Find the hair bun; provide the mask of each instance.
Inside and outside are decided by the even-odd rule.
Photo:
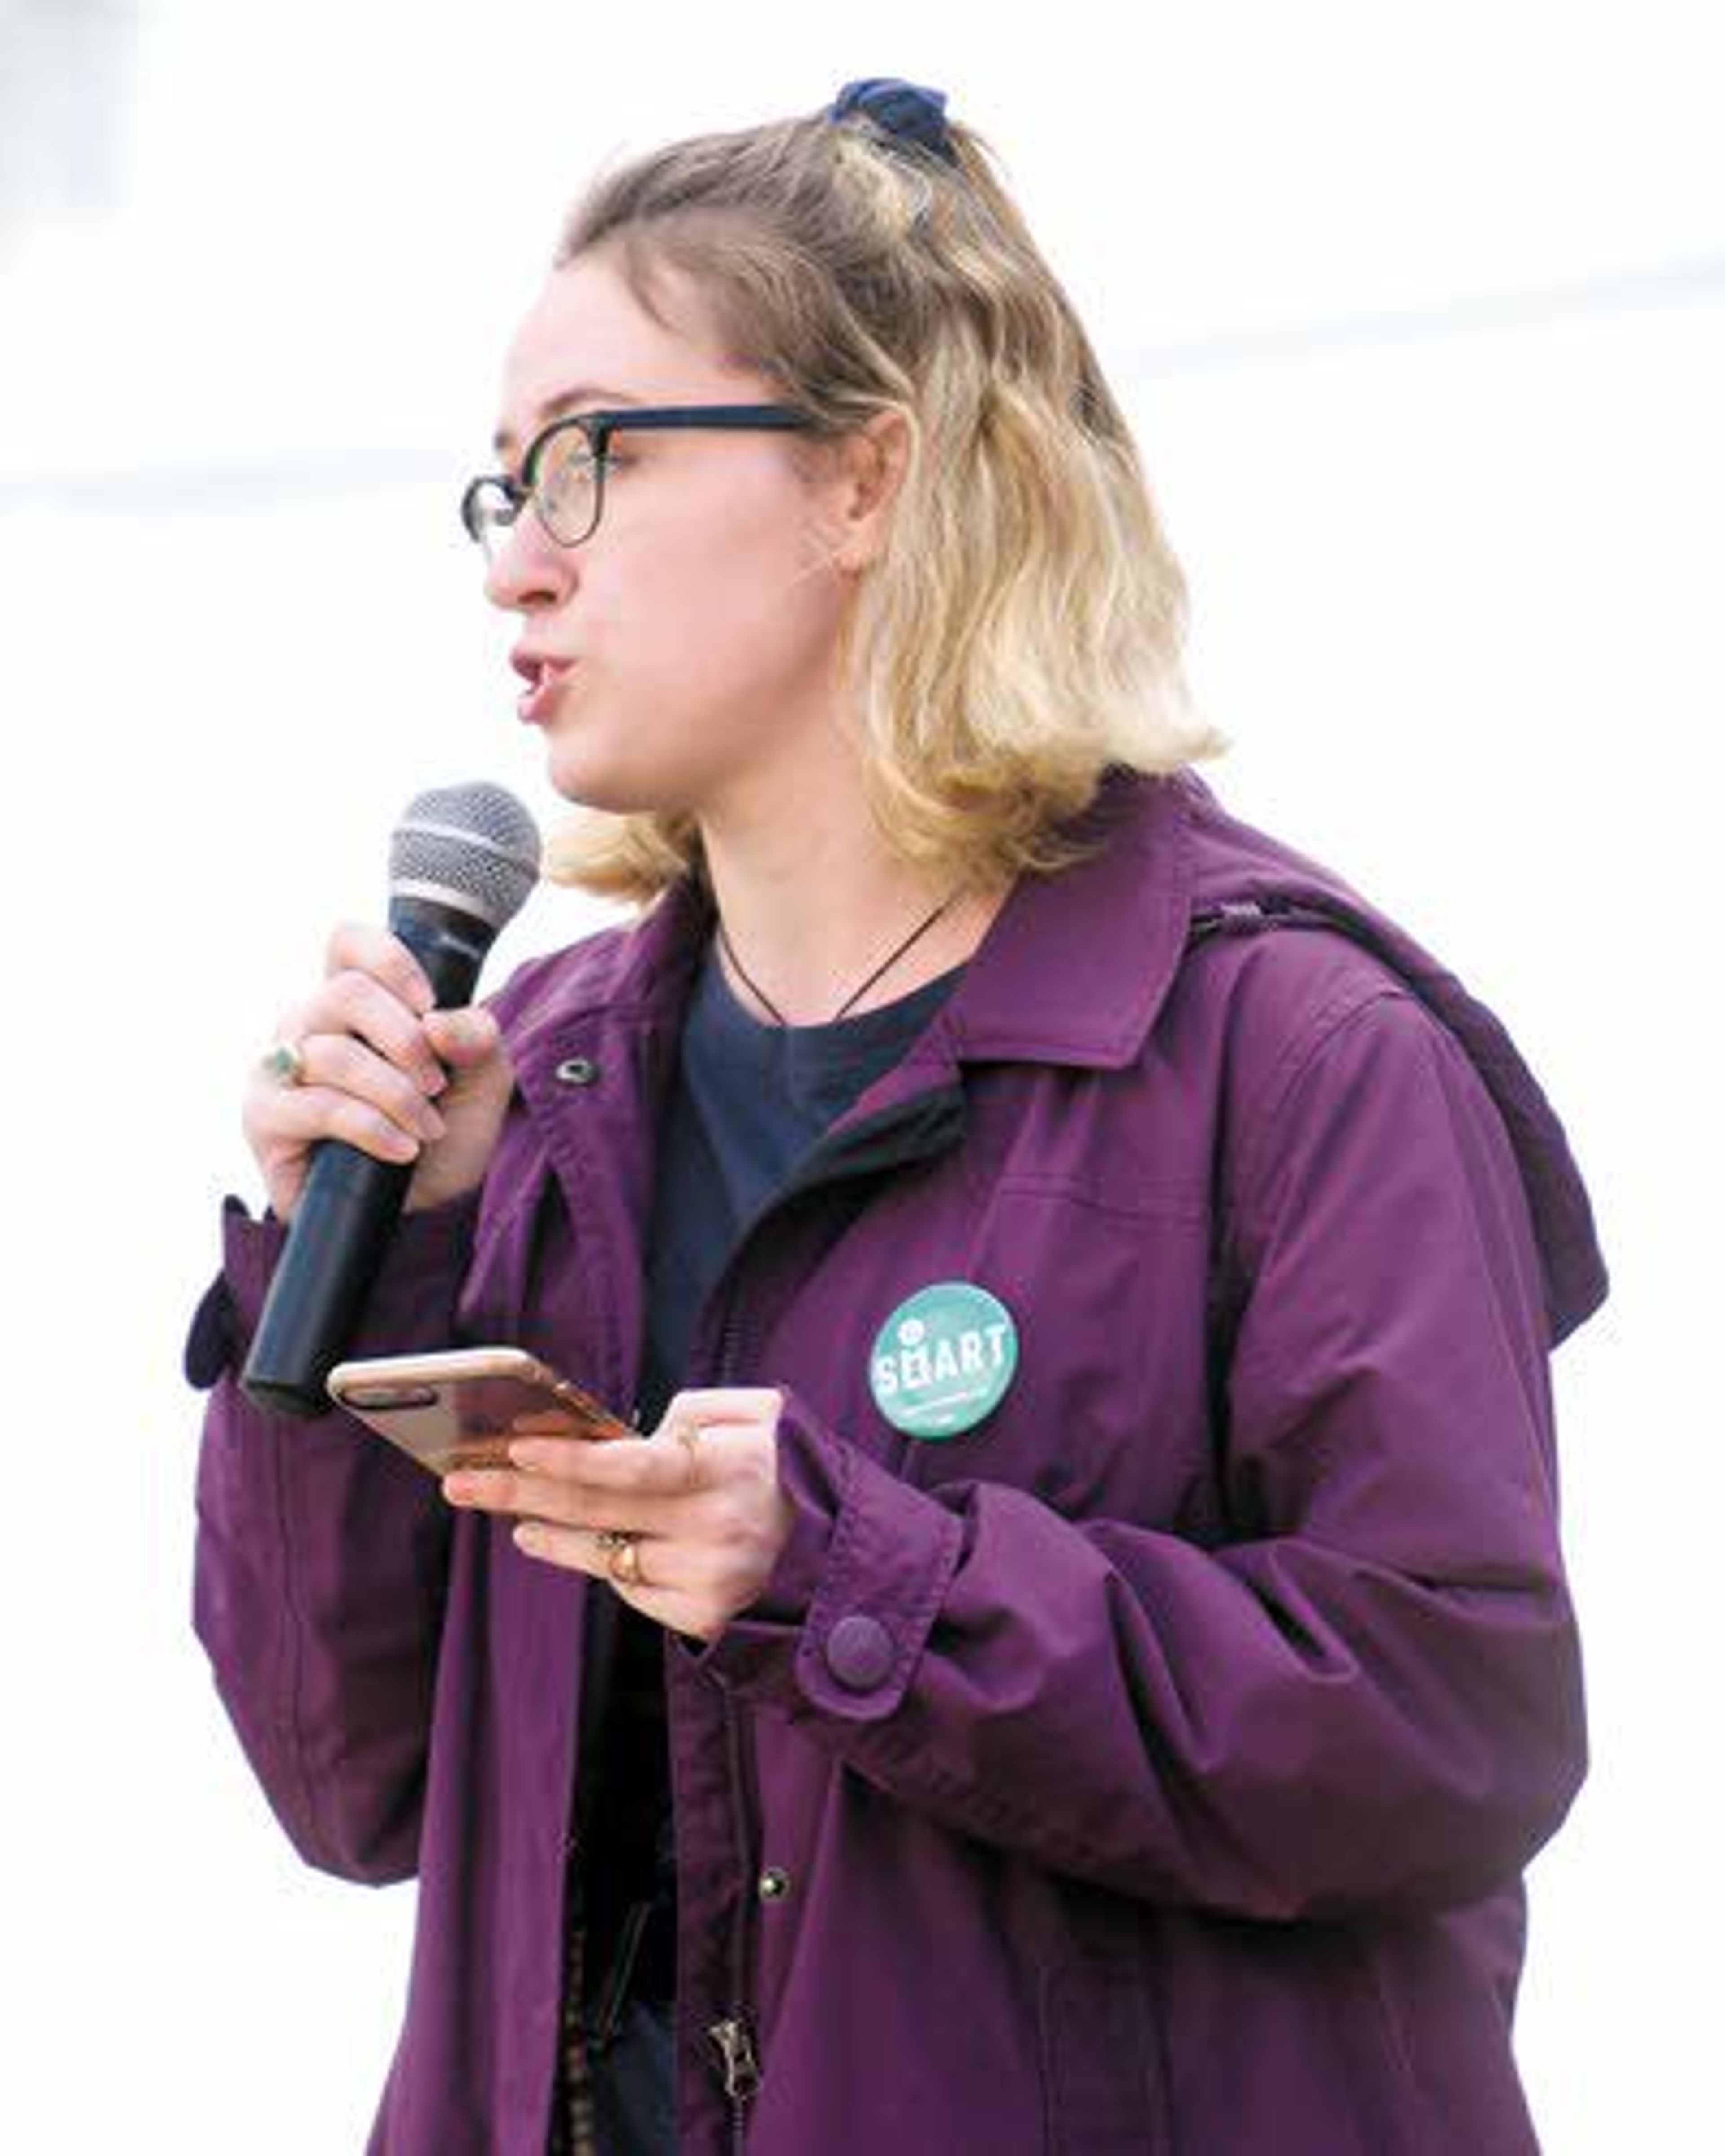
[[[957,164],[957,152],[945,121],[946,93],[895,78],[869,78],[852,81],[843,87],[824,116],[835,123],[860,112],[900,141],[919,146],[951,165]]]

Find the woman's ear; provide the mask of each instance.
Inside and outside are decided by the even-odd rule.
[[[830,561],[839,568],[858,573],[870,565],[884,550],[895,506],[901,491],[910,456],[911,429],[906,416],[899,411],[882,411],[833,445],[831,467],[824,488],[824,516]]]

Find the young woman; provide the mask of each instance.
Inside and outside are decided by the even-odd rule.
[[[629,901],[625,922],[522,968],[483,1009],[435,1013],[408,952],[377,927],[337,931],[326,980],[292,1010],[245,1109],[271,1212],[228,1206],[224,1272],[193,1336],[193,1373],[213,1385],[200,1476],[196,1623],[254,1768],[305,1859],[352,1879],[421,1882],[407,2018],[371,2145],[393,2156],[541,2156],[549,2145],[619,2151],[1399,2156],[1535,2148],[1510,2044],[1528,1860],[1560,1823],[1585,1769],[1580,1663],[1558,1542],[1548,1353],[1606,1291],[1586,1197],[1556,1117],[1497,1020],[1401,929],[1327,868],[1228,815],[1192,767],[1222,747],[1181,690],[1182,588],[1116,401],[978,139],[912,85],[855,83],[819,116],[670,146],[602,180],[577,209],[506,362],[496,475],[464,497],[557,788],[583,814],[552,854],[552,877]],[[344,1417],[282,1426],[249,1406],[235,1380],[315,1142],[335,1134],[418,1168],[355,1353],[512,1341],[634,1415],[641,1443],[519,1442],[512,1467],[437,1483]]]

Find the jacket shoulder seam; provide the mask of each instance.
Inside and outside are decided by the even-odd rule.
[[[1255,1122],[1241,1140],[1239,1171],[1229,1210],[1236,1222],[1236,1238],[1260,1241],[1266,1162],[1274,1156],[1274,1139],[1304,1076],[1331,1041],[1379,1003],[1397,1003],[1424,1010],[1420,999],[1405,985],[1383,979],[1363,984],[1357,974],[1335,990],[1290,1040],[1279,1056]]]

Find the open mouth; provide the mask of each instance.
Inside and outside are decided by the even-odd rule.
[[[548,716],[573,669],[573,662],[536,661],[529,685],[518,701],[518,715],[526,724],[539,723]]]

